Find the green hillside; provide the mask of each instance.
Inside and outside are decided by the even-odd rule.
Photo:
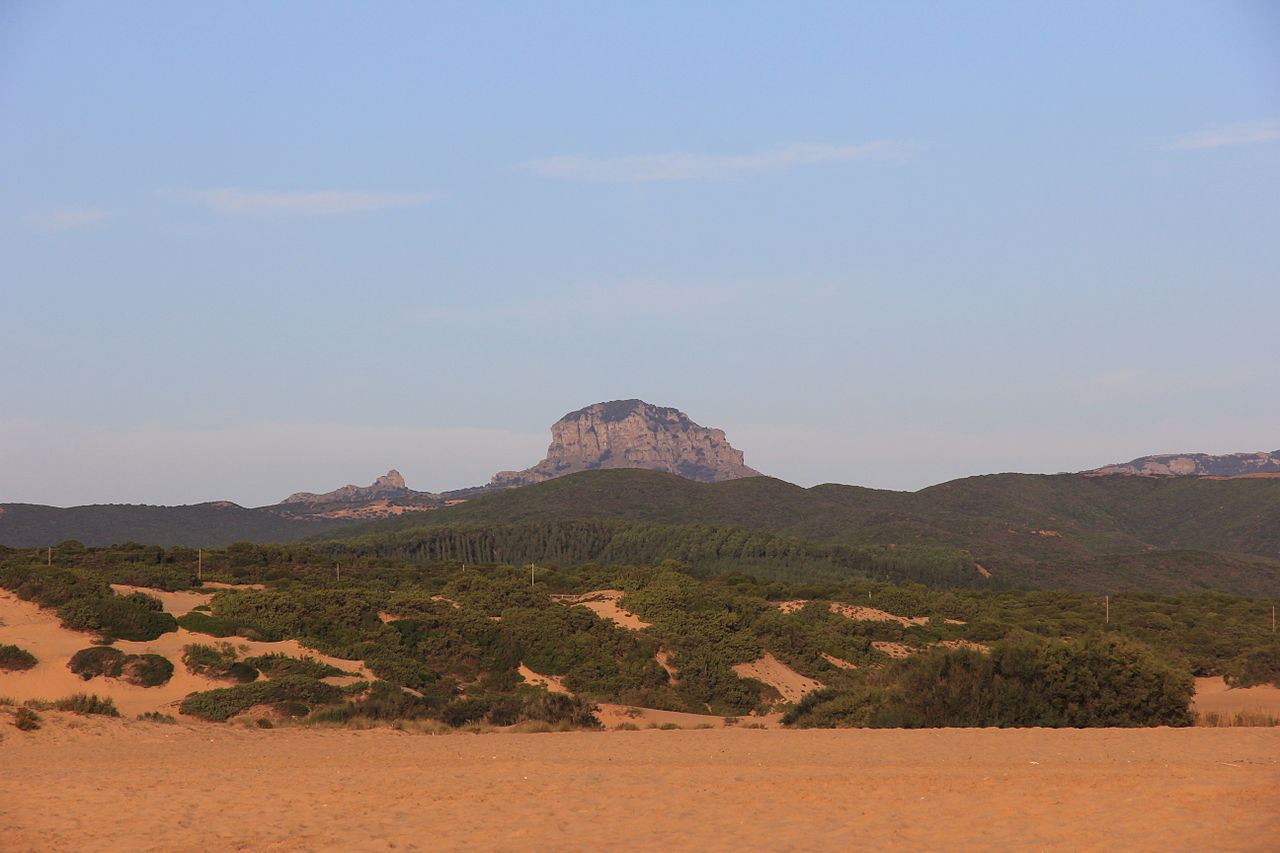
[[[287,541],[349,525],[350,521],[333,519],[289,519],[262,509],[248,509],[225,501],[181,506],[159,506],[118,504],[90,505],[66,508],[29,504],[0,504],[0,544],[12,547],[35,547],[55,545],[65,540],[75,540],[90,546],[104,546],[132,541],[152,543],[165,546],[216,547],[239,541]]]
[[[580,520],[741,529],[803,540],[787,557],[794,562],[797,550],[829,567],[849,564],[831,559],[840,546],[921,546],[965,552],[1001,585],[1108,591],[1130,587],[1172,592],[1209,588],[1242,594],[1273,595],[1280,591],[1280,479],[1220,480],[1110,476],[1000,474],[962,479],[910,493],[828,484],[807,489],[770,478],[752,478],[707,484],[640,469],[585,472],[495,494],[424,515],[408,515],[361,525],[318,539],[372,554],[380,544],[396,555],[412,557],[412,542],[439,540],[442,528],[477,530],[476,525],[515,525]],[[750,571],[795,578],[792,566],[753,551]],[[574,542],[573,559],[608,559],[611,542]],[[722,549],[703,555],[707,571],[722,570],[731,553]],[[555,554],[533,546],[517,548],[520,560],[556,559]],[[675,550],[641,553],[643,559],[688,558]],[[928,580],[966,585],[975,580],[972,573],[960,580]],[[664,537],[651,529],[643,535],[654,543]],[[510,538],[515,532],[509,529],[488,538]]]

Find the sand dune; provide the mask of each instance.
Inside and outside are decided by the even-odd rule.
[[[1229,688],[1221,677],[1197,678],[1192,708],[1201,713],[1216,713],[1230,717],[1240,712],[1260,714],[1264,714],[1280,718],[1280,688],[1268,684],[1249,688]]]
[[[4,725],[0,751],[0,823],[5,853],[149,853],[450,851],[848,851],[852,850],[1273,851],[1280,804],[1280,729],[703,731],[415,736],[384,729],[359,732],[108,721],[48,713],[46,729],[26,734]]]
[[[146,688],[128,684],[118,679],[98,677],[86,682],[67,668],[67,662],[75,652],[92,646],[93,634],[71,631],[61,627],[55,612],[21,600],[9,592],[0,590],[0,644],[18,645],[35,655],[39,662],[32,670],[0,674],[0,694],[20,702],[29,699],[56,699],[77,693],[91,693],[113,699],[120,711],[129,716],[155,711],[173,714],[177,705],[188,693],[229,686],[230,682],[212,679],[188,673],[180,661],[183,647],[191,643],[212,644],[231,642],[246,656],[274,653],[298,657],[311,657],[367,679],[373,678],[362,663],[330,657],[306,648],[296,641],[262,642],[233,637],[223,640],[181,629],[148,642],[116,641],[112,646],[128,654],[154,653],[168,658],[176,666],[172,679],[164,685]]]

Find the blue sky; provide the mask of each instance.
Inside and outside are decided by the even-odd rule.
[[[637,396],[722,428],[755,468],[805,486],[830,481],[909,490],[972,473],[1079,470],[1154,452],[1275,450],[1280,438],[1280,6],[1270,2],[994,3],[108,3],[11,1],[0,6],[0,342],[0,501],[181,503],[224,498],[254,506],[399,470],[416,489],[456,489],[541,459],[555,418],[591,402]]]

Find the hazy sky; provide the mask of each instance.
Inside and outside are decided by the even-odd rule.
[[[724,430],[754,468],[805,485],[831,481],[908,490],[972,473],[1079,470],[1154,452],[1276,450],[1280,435],[1280,3],[1256,2],[319,3],[6,2],[0,4],[0,501],[181,503],[223,498],[252,506],[372,478],[395,466],[416,489],[460,488],[541,459],[555,419],[591,402],[638,396]]]

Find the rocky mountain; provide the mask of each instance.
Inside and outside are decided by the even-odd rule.
[[[320,494],[305,492],[296,493],[283,500],[280,504],[315,504],[345,502],[354,502],[412,495],[423,494],[407,488],[405,481],[399,472],[392,469],[366,487],[347,485],[327,493]]]
[[[667,472],[700,482],[714,482],[761,475],[744,464],[743,453],[729,444],[722,430],[702,427],[678,409],[655,406],[637,399],[598,403],[570,413],[551,426],[552,439],[545,460],[526,470],[498,472],[491,480],[491,487],[505,487],[526,485],[581,471],[596,469],[636,468]]]
[[[1258,474],[1271,474],[1280,475],[1280,450],[1270,452],[1246,452],[1218,455],[1195,453],[1155,455],[1142,457],[1126,463],[1119,463],[1084,472],[1088,474],[1114,474],[1160,476],[1206,476],[1231,477]]]

